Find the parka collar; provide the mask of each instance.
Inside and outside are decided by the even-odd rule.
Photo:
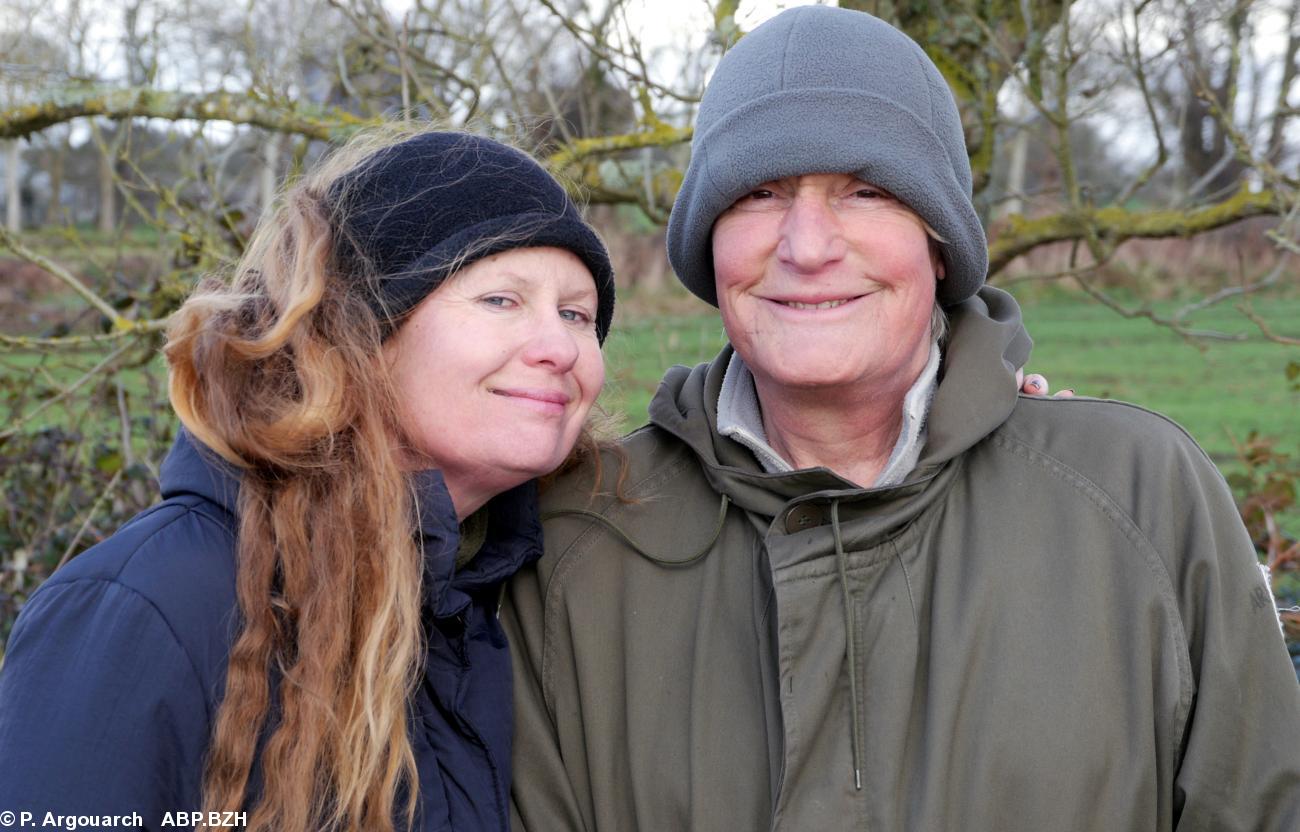
[[[239,472],[216,453],[196,440],[188,430],[181,426],[171,449],[161,465],[159,481],[162,497],[168,499],[191,493],[218,505],[231,515],[236,515],[240,480]]]
[[[1022,325],[1018,306],[1008,293],[986,286],[979,294],[949,310],[952,334],[944,355],[940,381],[930,410],[927,441],[914,470],[900,485],[866,490],[825,468],[802,469],[787,473],[765,473],[747,448],[717,432],[718,394],[733,350],[727,345],[713,362],[693,368],[675,367],[667,373],[649,408],[650,421],[683,441],[696,453],[713,488],[750,512],[774,518],[792,501],[821,500],[843,502],[847,520],[854,515],[853,504],[873,505],[892,502],[919,504],[912,500],[945,464],[984,438],[1009,417],[1017,398],[1015,371],[1027,360],[1031,342]]]

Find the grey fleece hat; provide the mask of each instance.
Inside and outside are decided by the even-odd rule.
[[[951,92],[935,65],[914,41],[890,25],[864,12],[821,6],[806,6],[786,10],[748,34],[721,59],[701,102],[692,147],[692,157],[670,217],[667,240],[669,259],[680,280],[698,297],[717,306],[710,233],[718,216],[749,190],[767,181],[811,173],[851,173],[892,193],[939,232],[947,276],[937,286],[939,302],[948,307],[973,295],[984,282],[987,269],[987,240],[971,200],[972,180],[959,114]]]

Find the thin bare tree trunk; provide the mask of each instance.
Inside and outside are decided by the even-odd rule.
[[[1024,210],[1023,198],[1028,149],[1028,131],[1022,127],[1016,131],[1012,140],[1006,189],[1007,197],[1002,206],[1001,215],[1023,214]]]
[[[263,215],[270,209],[274,201],[278,179],[278,167],[280,151],[280,136],[276,133],[268,132],[264,138],[262,145],[262,163],[260,175],[260,207]]]
[[[1300,0],[1292,0],[1287,16],[1289,36],[1283,59],[1283,72],[1278,91],[1267,151],[1267,159],[1275,164],[1280,161],[1285,147],[1285,136],[1287,123],[1293,113],[1288,108],[1289,94],[1300,71]]]
[[[19,180],[20,150],[20,141],[16,139],[5,142],[6,200],[7,205],[6,220],[6,226],[9,232],[20,232],[22,222]]]
[[[46,207],[45,223],[49,225],[58,224],[62,215],[61,195],[64,177],[65,157],[71,150],[67,132],[60,130],[57,134],[59,139],[50,141],[48,153],[50,182],[50,198]]]
[[[116,192],[114,156],[114,143],[105,143],[102,148],[99,160],[99,207],[98,224],[99,230],[107,234],[114,233],[116,226]]]

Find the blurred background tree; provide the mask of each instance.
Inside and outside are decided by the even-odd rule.
[[[0,0],[0,140],[5,224],[0,232],[0,478],[0,639],[25,600],[53,568],[104,537],[155,497],[157,468],[175,432],[158,353],[166,320],[200,276],[229,267],[277,190],[332,144],[381,119],[420,119],[489,133],[535,151],[583,199],[611,242],[622,287],[619,331],[607,349],[614,380],[605,405],[638,421],[656,379],[668,362],[701,360],[721,342],[717,322],[669,281],[661,231],[687,159],[694,110],[710,70],[728,47],[784,4],[743,0],[249,0]],[[1211,416],[1180,415],[1226,470],[1285,607],[1294,605],[1297,588],[1296,502],[1300,300],[1294,258],[1300,251],[1299,0],[843,0],[894,22],[921,43],[944,73],[962,109],[979,207],[991,240],[991,281],[1017,292],[1055,382],[1174,410],[1150,390],[1162,366],[1190,367],[1168,385],[1216,403]],[[1146,354],[1124,338],[1174,344]],[[1097,346],[1091,365],[1066,360]],[[1293,644],[1300,618],[1286,612]],[[1238,390],[1235,376],[1249,376],[1255,386]]]

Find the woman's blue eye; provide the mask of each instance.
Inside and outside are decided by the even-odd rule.
[[[488,296],[481,298],[482,302],[488,305],[500,308],[504,308],[514,302],[510,298],[503,296]]]
[[[592,322],[591,316],[580,310],[574,309],[561,309],[560,314],[561,318],[567,321],[575,322],[584,324],[588,324]]]

